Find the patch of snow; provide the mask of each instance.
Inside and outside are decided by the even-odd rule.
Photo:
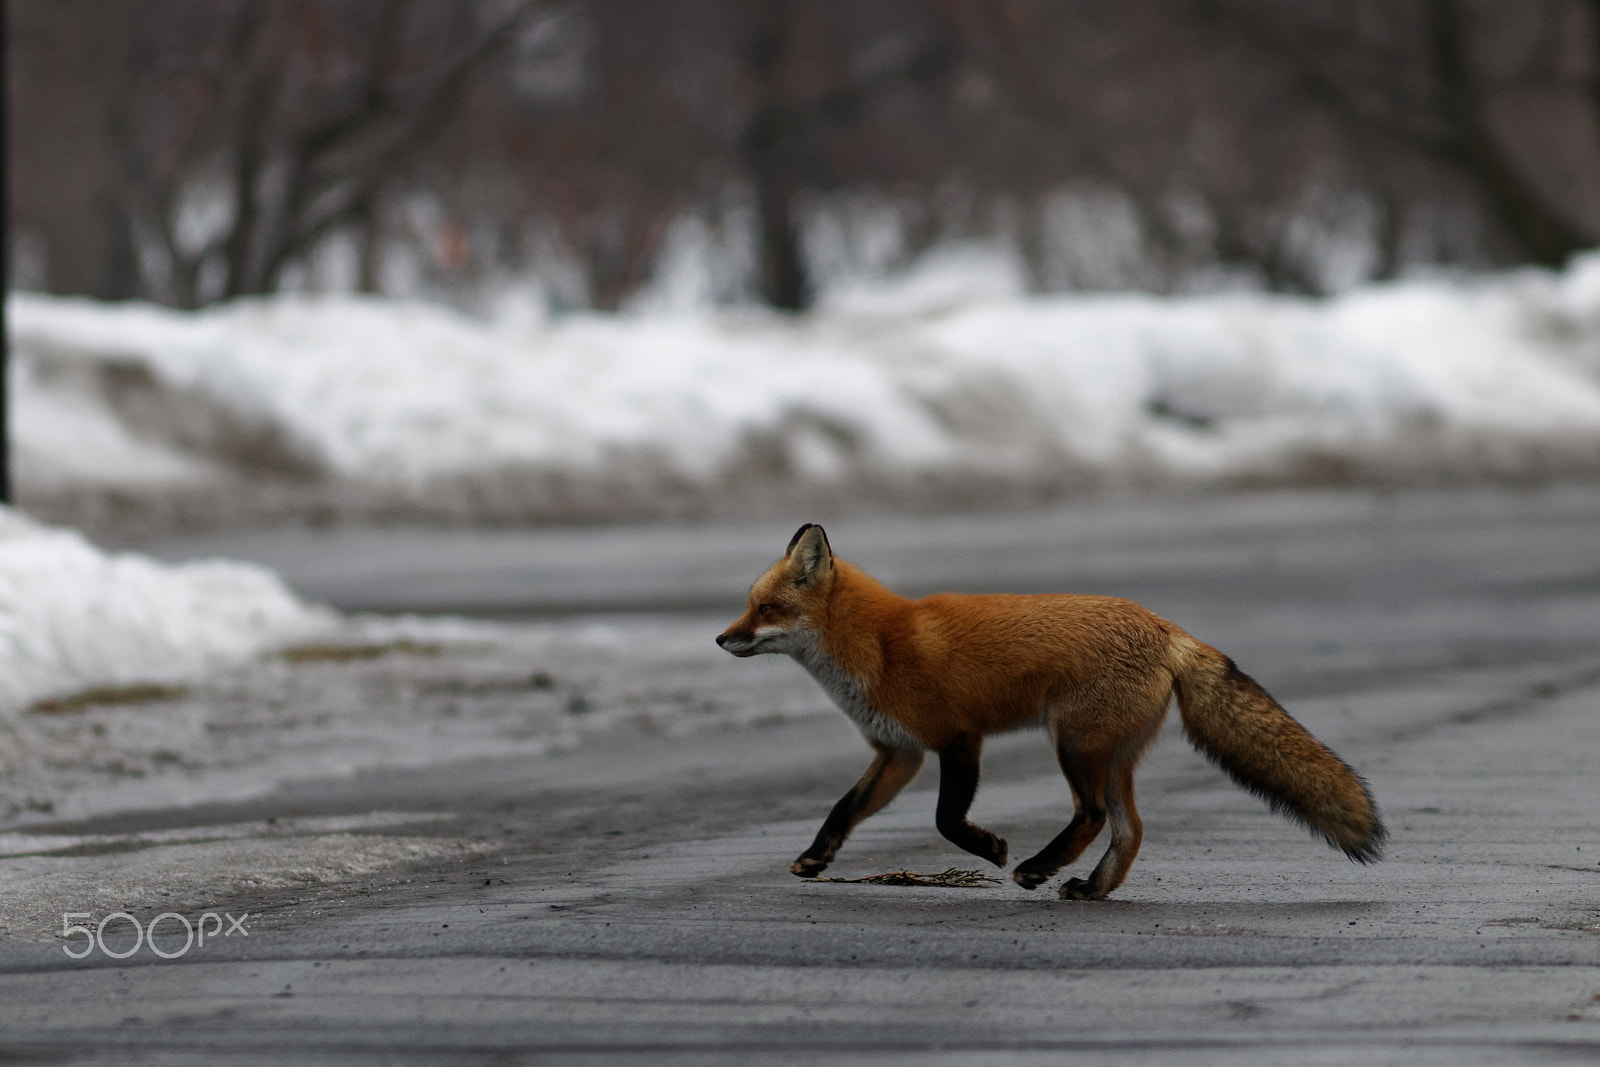
[[[479,757],[531,757],[567,750],[595,736],[616,733],[678,734],[831,713],[831,706],[802,673],[775,662],[753,666],[718,652],[709,639],[727,620],[719,614],[685,626],[682,618],[637,617],[503,624],[448,618],[350,616],[315,634],[307,656],[256,655],[186,676],[185,685],[144,704],[92,703],[60,715],[23,712],[0,716],[0,826],[18,827],[97,814],[261,797],[289,781],[350,776],[376,768],[420,767]],[[366,656],[317,655],[343,648],[366,649]],[[760,701],[750,699],[751,675],[763,680]],[[0,850],[21,848],[0,833]]]
[[[655,310],[488,325],[423,303],[297,294],[236,302],[195,313],[28,295],[12,296],[20,485],[25,499],[76,499],[116,489],[134,502],[173,487],[247,493],[262,469],[292,472],[281,508],[436,510],[466,518],[488,511],[551,518],[666,512],[674,499],[735,505],[752,491],[812,491],[839,500],[960,492],[1052,491],[1079,485],[1217,484],[1370,477],[1402,481],[1600,471],[1600,258],[1579,259],[1565,274],[1528,271],[1472,280],[1418,280],[1359,289],[1323,302],[1261,294],[1026,296],[1016,263],[973,250],[949,249],[896,279],[834,288],[809,315],[697,309],[664,299]],[[141,382],[136,404],[105,383]]]
[[[132,553],[106,554],[75,531],[41,525],[6,507],[0,507],[0,725],[37,700],[73,694],[91,688],[186,680],[208,670],[230,666],[292,641],[307,639],[332,627],[333,614],[301,603],[274,574],[258,566],[223,560],[169,566]],[[0,751],[0,763],[9,763],[8,754]]]

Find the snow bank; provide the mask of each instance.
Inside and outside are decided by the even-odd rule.
[[[273,647],[316,634],[331,625],[332,614],[301,604],[271,572],[249,564],[219,561],[170,566],[133,554],[106,555],[75,532],[41,525],[0,506],[0,725],[37,700],[74,694],[90,688],[181,681],[200,672],[244,660]]]
[[[719,508],[766,499],[969,501],[1098,485],[1432,479],[1600,472],[1600,259],[1586,259],[1564,274],[1524,272],[1470,281],[1417,281],[1364,289],[1324,302],[1248,293],[1171,299],[1141,295],[1028,297],[1003,263],[948,255],[899,282],[834,294],[816,312],[794,319],[752,310],[577,317],[501,330],[431,306],[348,297],[281,296],[190,313],[23,295],[12,297],[19,477],[25,501],[113,499],[122,507],[187,492],[224,520],[228,499],[253,498],[275,508],[553,518]]]

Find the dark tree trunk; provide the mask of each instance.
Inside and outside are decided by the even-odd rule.
[[[794,214],[799,192],[807,185],[816,151],[810,140],[816,135],[802,104],[785,100],[780,77],[789,52],[792,11],[789,4],[779,0],[763,5],[763,19],[745,43],[744,59],[757,93],[757,103],[744,128],[738,147],[746,170],[754,181],[759,219],[761,293],[764,303],[779,310],[800,311],[809,305],[812,293]]]
[[[792,175],[786,173],[782,160],[752,153],[751,170],[755,176],[760,232],[760,282],[763,301],[773,308],[788,311],[799,311],[809,306],[813,293],[802,251],[800,233],[795,218],[795,209],[801,187]]]
[[[1474,175],[1505,226],[1535,262],[1554,267],[1562,266],[1571,255],[1593,244],[1592,239],[1559,214],[1522,174],[1491,127],[1466,52],[1465,12],[1456,0],[1429,0],[1427,10],[1430,45],[1439,86],[1441,110],[1452,132],[1445,146],[1445,153]]]

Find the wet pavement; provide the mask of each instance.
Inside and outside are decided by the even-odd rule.
[[[760,716],[763,701],[793,702],[808,683],[792,663],[733,663],[710,642],[757,568],[778,553],[794,524],[653,527],[534,534],[409,531],[264,534],[153,546],[169,558],[218,549],[273,561],[306,593],[363,609],[480,610],[553,619],[576,608],[651,612],[613,616],[619,634],[704,633],[706,672],[673,678],[680,698],[744,702],[740,724],[676,730],[670,721],[600,733],[568,751],[309,777],[267,795],[28,827],[38,839],[76,844],[0,863],[30,863],[35,906],[78,912],[101,936],[20,929],[0,943],[0,1049],[13,1056],[70,1061],[452,1063],[1056,1063],[1071,1055],[1105,1063],[1589,1063],[1600,1055],[1600,490],[1571,487],[1534,491],[1272,493],[1200,500],[1107,502],[1016,515],[833,520],[833,547],[902,589],[1070,589],[1132,596],[1230,654],[1370,781],[1394,834],[1384,863],[1355,867],[1239,790],[1187,748],[1171,723],[1137,777],[1146,841],[1127,883],[1106,902],[1066,902],[1004,882],[970,889],[803,882],[786,868],[867,761],[867,749],[841,715]],[[974,816],[1026,855],[1063,826],[1071,803],[1042,736],[1024,732],[990,744]],[[830,875],[980,866],[933,831],[934,771],[853,836]],[[187,944],[184,931],[213,913],[246,929]],[[659,667],[624,641],[614,657],[619,677]],[[158,938],[134,946],[133,929],[165,913]],[[435,664],[472,682],[473,660]]]

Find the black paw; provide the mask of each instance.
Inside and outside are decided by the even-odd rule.
[[[790,867],[791,873],[802,878],[814,878],[828,867],[829,861],[801,855]]]
[[[1095,891],[1090,881],[1075,877],[1069,879],[1061,885],[1058,894],[1059,898],[1065,900],[1094,900],[1101,899],[1107,894],[1103,891]]]
[[[1015,883],[1025,889],[1032,890],[1037,888],[1049,879],[1054,872],[1031,870],[1024,866],[1020,866],[1013,873],[1012,878]]]
[[[1008,858],[1008,845],[1005,839],[988,833],[984,848],[974,853],[1003,869],[1006,865]]]

